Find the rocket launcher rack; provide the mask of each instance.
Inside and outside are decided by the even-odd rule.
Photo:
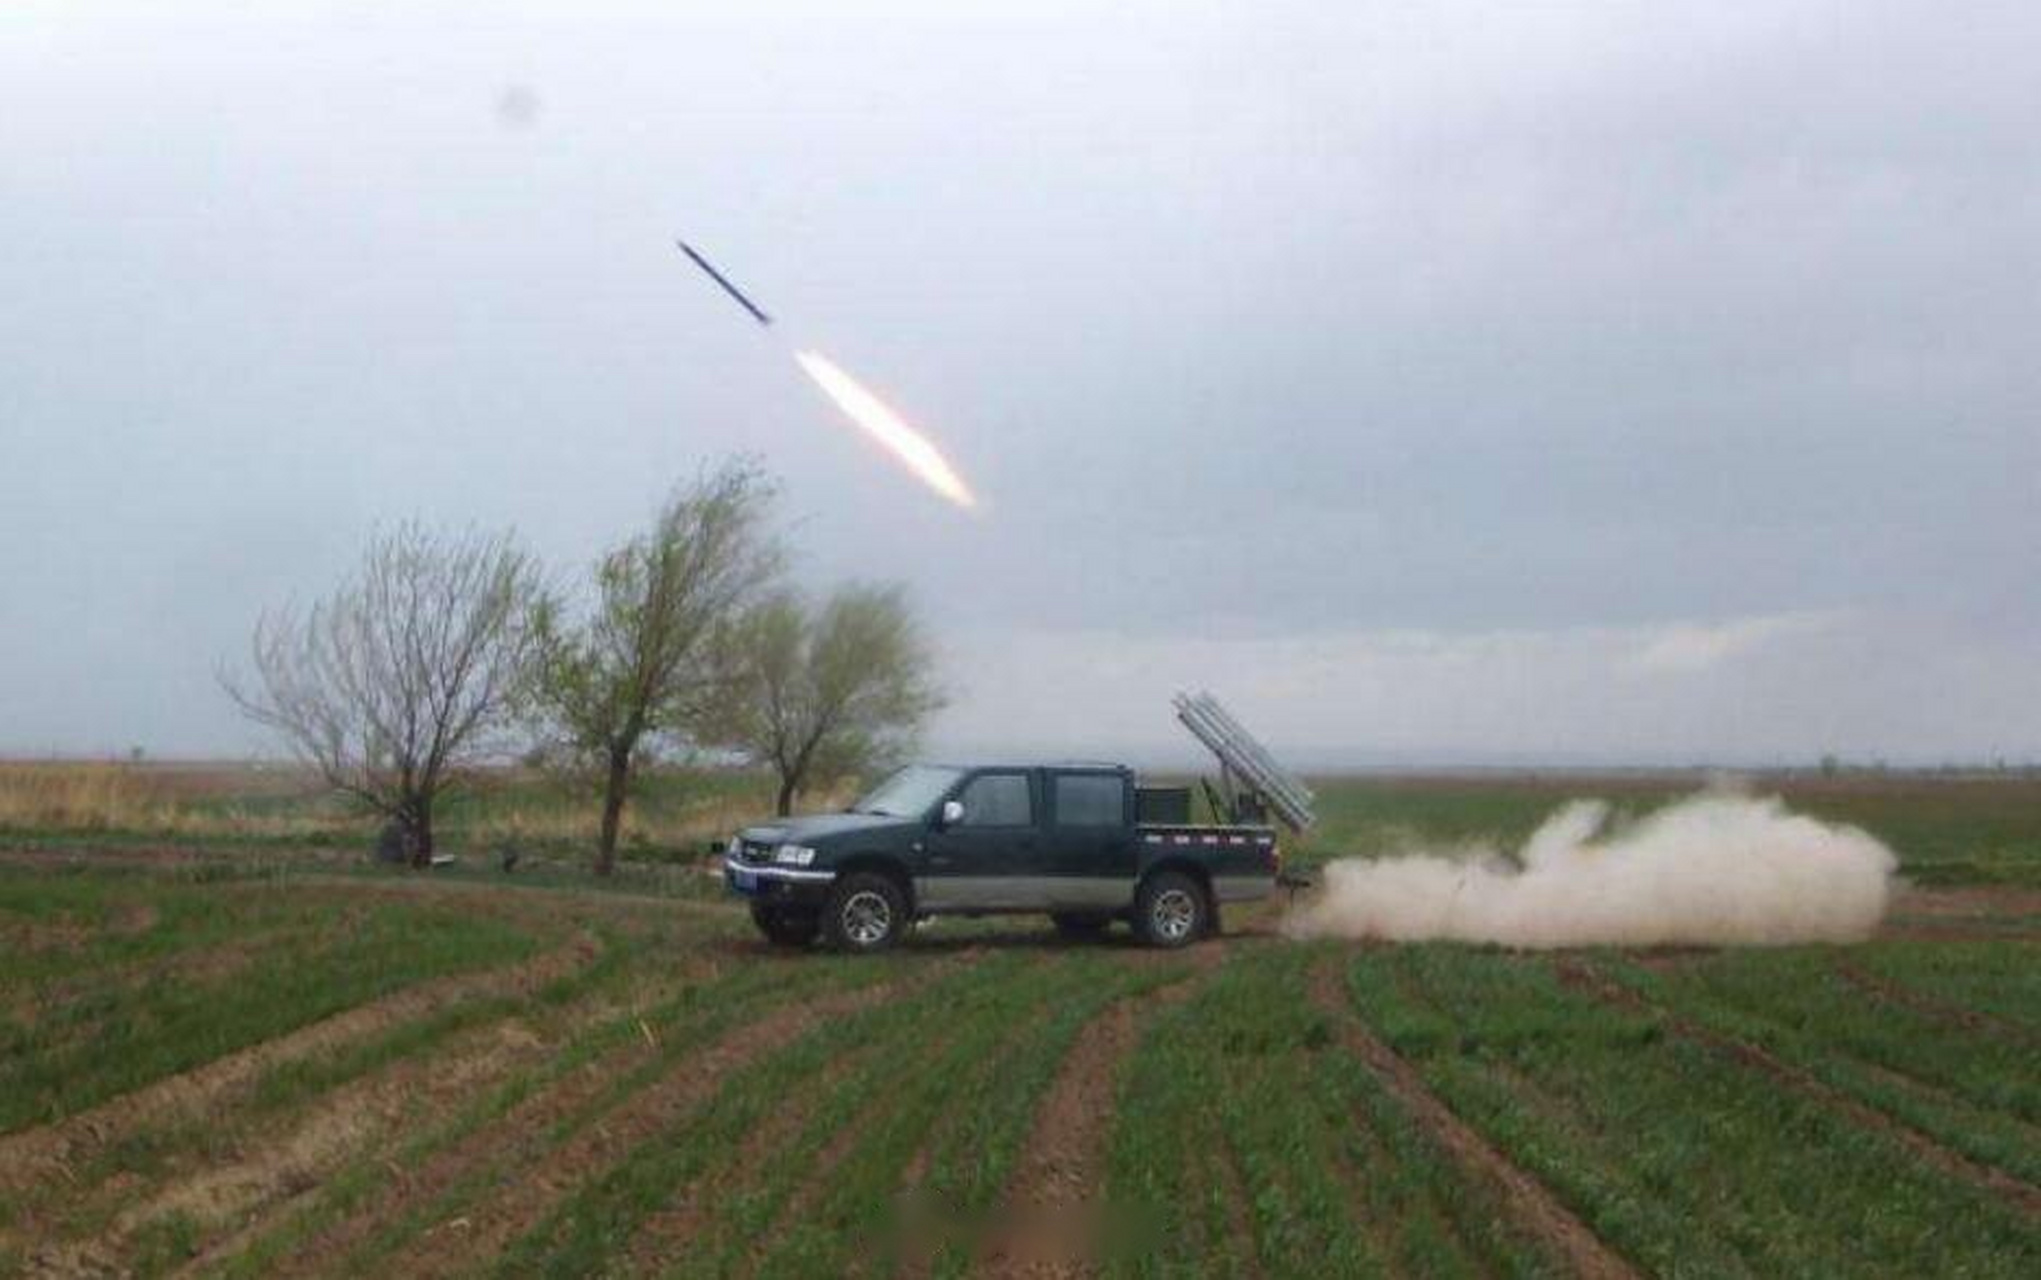
[[[1208,691],[1195,694],[1178,693],[1172,701],[1178,720],[1218,758],[1232,816],[1239,821],[1249,809],[1264,806],[1300,835],[1315,823],[1314,794],[1294,775],[1288,772]]]

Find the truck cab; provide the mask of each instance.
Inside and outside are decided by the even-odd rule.
[[[914,921],[939,914],[1043,913],[1067,934],[1095,934],[1124,919],[1153,946],[1182,946],[1217,930],[1219,904],[1261,898],[1273,889],[1280,864],[1275,832],[1266,826],[1142,823],[1137,812],[1137,781],[1133,770],[1119,764],[908,765],[842,813],[794,818],[746,828],[730,841],[724,856],[729,889],[748,900],[757,927],[773,942],[805,946],[819,936],[841,950],[874,951],[893,944]]]

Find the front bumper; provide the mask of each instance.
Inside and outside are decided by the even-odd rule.
[[[724,864],[724,880],[730,892],[753,901],[795,904],[821,904],[838,873],[829,869],[800,868],[768,863],[753,863],[726,858]]]

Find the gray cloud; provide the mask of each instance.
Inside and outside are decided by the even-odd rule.
[[[707,455],[752,448],[784,475],[808,575],[907,579],[951,650],[959,699],[937,736],[956,745],[1050,736],[1160,749],[1172,739],[1156,671],[1212,685],[1270,733],[1327,754],[2041,753],[2036,573],[2041,232],[2040,85],[2024,63],[2041,18],[2001,4],[1220,6],[630,6],[568,22],[550,8],[333,6],[281,16],[221,2],[178,11],[19,5],[0,38],[0,747],[237,750],[250,744],[209,678],[263,604],[322,588],[378,519],[514,523],[552,560],[582,563]],[[776,336],[763,337],[673,257],[673,233],[699,239],[806,343],[830,353],[941,440],[990,507],[969,521],[915,488],[804,384]],[[1101,722],[1044,723],[1035,711],[1076,688]],[[505,85],[545,105],[538,127],[503,127]],[[1426,637],[1423,659],[1381,657],[1384,636]],[[1663,661],[1738,636],[1720,662]]]

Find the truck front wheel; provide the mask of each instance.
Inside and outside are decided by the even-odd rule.
[[[877,952],[892,947],[909,925],[906,898],[898,884],[888,876],[872,873],[854,873],[838,879],[824,912],[823,929],[829,944],[836,950],[859,953]]]
[[[813,943],[820,931],[820,919],[811,909],[807,911],[754,904],[751,908],[751,915],[756,927],[774,945],[793,948],[803,948]]]
[[[1185,946],[1207,932],[1210,908],[1202,886],[1189,876],[1179,872],[1165,871],[1153,875],[1143,882],[1137,897],[1134,922],[1138,935],[1148,945],[1171,949]]]

